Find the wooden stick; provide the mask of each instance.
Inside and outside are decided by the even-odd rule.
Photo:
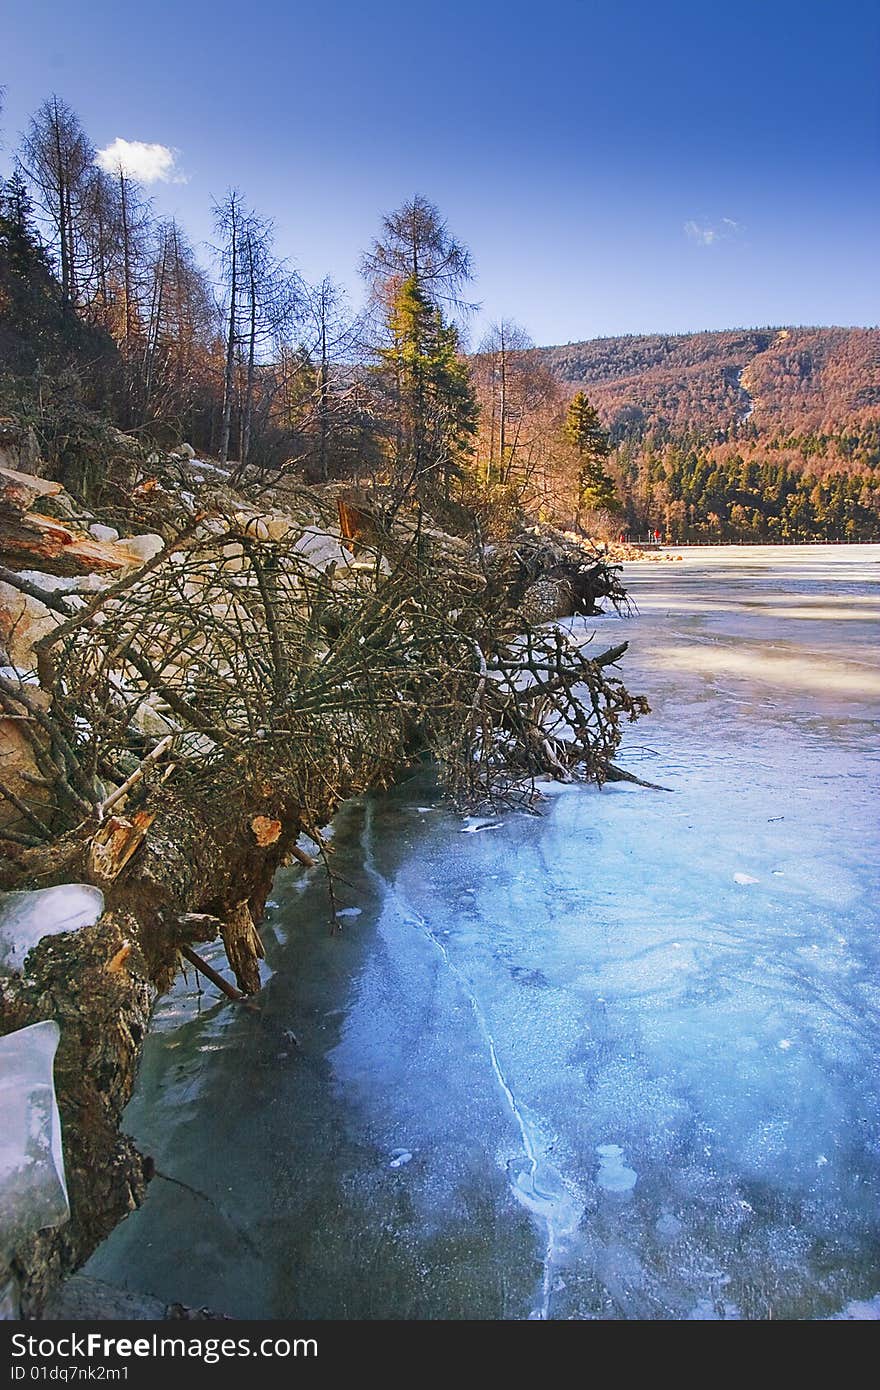
[[[150,763],[154,762],[166,751],[173,741],[173,735],[168,735],[159,741],[155,746],[144,758],[139,766],[101,805],[98,809],[99,819],[103,819],[106,812],[119,802],[144,775]]]
[[[221,990],[227,997],[236,1002],[246,1001],[246,996],[226,980],[186,944],[178,946],[181,954],[201,973]]]
[[[296,845],[292,845],[289,851],[290,855],[298,862],[305,867],[310,868],[316,868],[317,861]]]

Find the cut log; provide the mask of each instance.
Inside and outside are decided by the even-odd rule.
[[[258,960],[263,957],[262,945],[257,934],[247,901],[237,905],[226,918],[220,930],[229,963],[235,975],[237,984],[244,995],[257,994],[261,987]]]
[[[62,484],[24,473],[9,467],[0,466],[0,503],[22,512],[29,511],[37,497],[56,496],[63,491]]]
[[[379,522],[363,493],[356,490],[350,490],[337,498],[337,509],[344,548],[354,555],[362,545],[373,545],[381,540],[382,532]]]
[[[69,576],[116,571],[137,562],[122,553],[112,544],[101,542],[73,530],[59,522],[32,512],[22,513],[18,507],[8,504],[0,494],[0,560],[11,569],[26,569],[64,576]]]
[[[251,829],[259,846],[266,847],[276,842],[280,837],[282,829],[282,824],[280,820],[264,816],[256,816],[251,821]]]

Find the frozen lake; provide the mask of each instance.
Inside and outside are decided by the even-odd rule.
[[[597,647],[629,638],[623,670],[630,688],[648,693],[655,713],[628,730],[619,763],[672,790],[555,788],[541,818],[512,813],[481,825],[449,811],[425,780],[346,807],[335,823],[342,931],[331,937],[321,872],[281,874],[263,933],[271,969],[260,1017],[222,1004],[183,981],[159,1008],[126,1125],[162,1172],[188,1187],[156,1178],[146,1201],[93,1257],[87,1272],[133,1289],[242,1317],[744,1319],[880,1316],[880,1127],[878,1021],[880,942],[876,882],[880,685],[880,547],[699,549],[679,563],[647,562],[626,566],[639,617],[596,621]]]

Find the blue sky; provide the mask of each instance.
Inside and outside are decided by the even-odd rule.
[[[175,150],[175,164],[148,188],[158,210],[177,213],[197,243],[210,239],[210,199],[236,183],[256,208],[276,221],[281,249],[309,279],[331,274],[360,299],[357,259],[378,228],[380,214],[418,190],[440,205],[455,232],[472,247],[478,276],[473,295],[483,306],[475,328],[502,315],[519,321],[538,343],[562,342],[604,334],[792,323],[879,323],[880,8],[875,0],[743,0],[727,5],[689,0],[564,0],[546,5],[509,0],[287,3],[283,1],[123,0],[1,0],[0,81],[7,89],[0,164],[6,166],[30,111],[53,90],[75,107],[97,148],[121,138]]]

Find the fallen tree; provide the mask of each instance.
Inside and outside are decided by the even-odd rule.
[[[576,556],[543,537],[525,537],[493,550],[447,536],[416,510],[344,536],[319,514],[331,504],[316,492],[312,520],[285,510],[278,497],[255,504],[219,485],[194,492],[185,516],[171,488],[162,551],[88,594],[50,588],[23,558],[18,538],[0,553],[5,581],[50,615],[33,646],[33,663],[0,672],[0,710],[26,744],[33,766],[14,786],[0,776],[0,888],[22,890],[79,882],[102,888],[108,910],[88,931],[44,940],[30,955],[25,974],[2,981],[3,1032],[49,1016],[62,1022],[59,1093],[70,1172],[72,1218],[67,1227],[34,1237],[12,1260],[25,1312],[37,1315],[60,1273],[75,1268],[143,1192],[143,1163],[118,1131],[152,999],[173,980],[182,958],[202,965],[195,946],[220,934],[235,981],[225,992],[244,998],[260,990],[260,921],[276,869],[292,859],[312,862],[296,842],[304,833],[317,843],[329,872],[332,920],[332,867],[319,833],[343,798],[388,783],[415,759],[429,755],[456,802],[473,807],[533,798],[536,778],[612,777],[623,724],[648,710],[644,698],[629,694],[615,670],[627,643],[602,650],[522,611],[530,589],[548,577],[554,586],[553,617],[565,584],[574,610],[593,611],[601,594],[625,603],[617,573],[597,555]]]

